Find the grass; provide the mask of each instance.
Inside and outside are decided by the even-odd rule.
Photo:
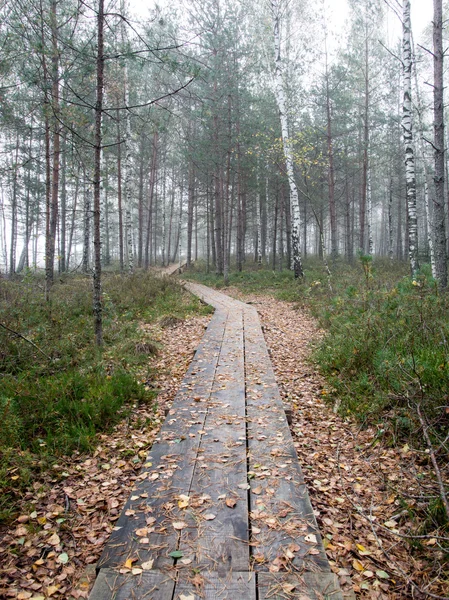
[[[44,300],[42,279],[29,273],[17,280],[0,280],[0,323],[28,339],[26,340],[0,327],[0,503],[0,518],[10,518],[15,501],[33,478],[61,455],[92,450],[98,433],[108,431],[130,411],[133,403],[155,403],[156,393],[139,382],[153,378],[149,357],[159,348],[140,325],[161,320],[183,320],[189,315],[208,312],[198,299],[185,292],[177,282],[166,278],[157,278],[149,273],[141,272],[133,275],[109,274],[105,276],[103,288],[104,312],[104,346],[99,350],[94,343],[90,278],[81,276],[64,276],[52,289],[49,303]]]

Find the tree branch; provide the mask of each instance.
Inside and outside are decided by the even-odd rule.
[[[33,341],[16,331],[11,329],[2,323],[0,323],[0,327],[4,328],[6,330],[16,336],[22,339],[30,344],[35,348],[44,356],[50,361],[54,360],[53,359],[40,349]]]

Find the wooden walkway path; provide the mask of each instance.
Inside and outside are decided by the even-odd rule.
[[[216,310],[166,419],[97,566],[98,576],[89,600],[179,600],[220,599],[224,600],[343,599],[336,577],[330,571],[295,451],[256,310],[252,307],[203,286],[189,283],[187,287]]]

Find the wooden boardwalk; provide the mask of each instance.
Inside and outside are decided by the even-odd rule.
[[[344,599],[336,577],[330,571],[295,451],[256,310],[252,307],[203,286],[189,283],[187,287],[216,310],[166,419],[97,566],[98,576],[89,600],[116,599],[174,600],[221,599],[225,600]]]

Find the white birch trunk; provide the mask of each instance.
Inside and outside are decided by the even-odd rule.
[[[392,262],[394,257],[393,246],[393,228],[392,209],[393,201],[392,186],[393,182],[390,179],[390,185],[388,195],[389,193],[388,206],[388,223],[389,245],[389,258]]]
[[[371,171],[369,162],[368,161],[367,172],[367,202],[368,224],[368,254],[372,257],[374,249],[373,236],[373,229],[372,225],[373,221],[372,201],[371,184]],[[368,154],[369,157],[369,151]]]
[[[262,238],[261,231],[262,227],[261,216],[261,205],[260,188],[259,173],[257,170],[257,182],[256,205],[256,211],[257,233],[257,262],[258,266],[262,266]]]
[[[418,237],[416,203],[416,188],[412,122],[411,81],[413,60],[412,58],[411,35],[410,4],[410,0],[403,0],[403,7],[403,109],[402,122],[405,157],[406,195],[409,220],[408,234],[410,267],[413,278],[419,269],[418,258]]]
[[[419,154],[422,160],[424,167],[425,187],[424,191],[425,209],[427,232],[427,239],[429,248],[432,276],[436,279],[437,273],[435,258],[434,243],[433,220],[430,212],[429,197],[429,183],[431,180],[431,176],[428,157],[426,155],[426,143],[424,137],[424,127],[422,117],[424,109],[420,93],[416,69],[416,65],[414,65],[414,74],[417,105],[417,111],[419,131],[418,144]]]
[[[429,198],[427,178],[426,176],[424,186],[424,198],[425,210],[427,225],[427,238],[431,261],[431,265],[432,275],[436,280],[437,274],[434,250],[432,231],[431,224],[432,226],[432,222],[430,214]]]
[[[283,72],[281,56],[280,29],[280,0],[271,0],[271,4],[273,25],[275,60],[274,82],[275,94],[280,119],[282,140],[290,192],[291,224],[291,248],[292,246],[291,268],[294,272],[296,278],[303,277],[303,270],[301,257],[300,240],[300,219],[299,196],[294,176],[293,159],[293,155],[289,138],[286,108],[285,92],[283,84]]]

